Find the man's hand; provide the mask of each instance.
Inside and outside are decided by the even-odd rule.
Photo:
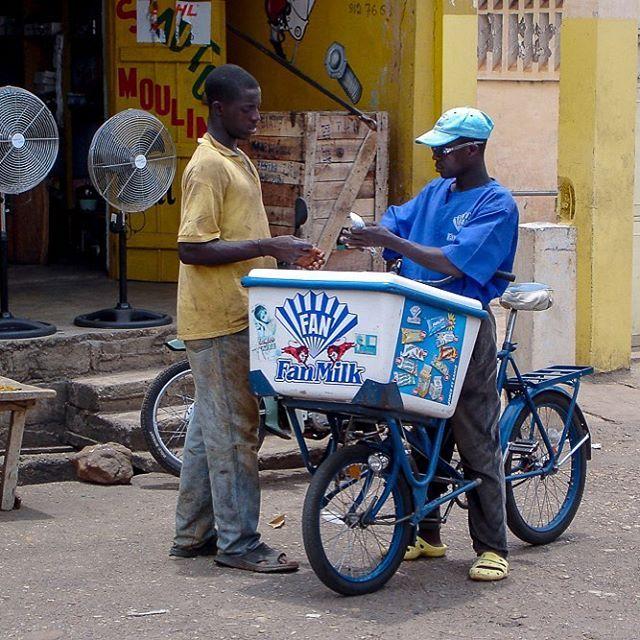
[[[377,224],[369,224],[361,229],[352,228],[343,232],[340,241],[350,247],[362,249],[369,247],[387,247],[390,241],[394,240],[397,237],[385,227]]]
[[[304,259],[312,263],[315,261],[311,258],[315,256],[313,244],[290,235],[285,235],[272,238],[266,239],[260,241],[260,246],[262,253],[273,257],[279,262],[284,262],[292,264],[296,264],[300,260]]]
[[[316,247],[312,247],[312,249],[305,255],[300,258],[293,264],[307,270],[319,270],[325,263],[324,257],[325,253]]]

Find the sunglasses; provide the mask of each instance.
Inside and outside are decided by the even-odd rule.
[[[440,146],[431,148],[433,155],[438,157],[442,157],[446,156],[455,151],[469,146],[486,144],[486,141],[471,141],[452,146]]]

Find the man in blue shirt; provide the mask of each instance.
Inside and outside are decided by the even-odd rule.
[[[504,486],[504,477],[498,427],[500,403],[496,387],[496,342],[495,321],[488,307],[489,303],[504,292],[508,282],[495,277],[496,271],[511,271],[517,244],[518,210],[510,192],[489,176],[484,159],[485,146],[494,126],[488,115],[476,109],[463,107],[446,111],[431,130],[415,140],[430,147],[437,172],[442,177],[432,181],[412,200],[400,206],[389,206],[380,224],[345,233],[344,242],[353,247],[384,247],[383,257],[388,260],[403,259],[399,275],[416,280],[433,281],[453,275],[454,281],[441,285],[443,289],[479,300],[490,314],[482,322],[455,413],[450,421],[451,432],[462,461],[466,478],[482,478],[482,483],[468,495],[470,533],[477,556],[469,572],[470,579],[487,581],[500,580],[508,575]],[[441,541],[437,511],[420,525],[416,544],[407,550],[405,559],[412,560],[421,556],[443,557],[447,547]],[[432,499],[446,488],[435,485],[429,493]]]

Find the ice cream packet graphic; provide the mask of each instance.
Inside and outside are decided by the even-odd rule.
[[[424,349],[414,344],[406,344],[400,356],[407,358],[413,358],[417,360],[424,361],[429,353]]]
[[[402,344],[416,343],[422,341],[427,337],[427,332],[423,330],[417,329],[405,328],[401,328],[401,340]]]
[[[413,386],[417,383],[418,379],[417,377],[406,372],[395,372],[393,376],[393,381],[400,387]]]
[[[440,402],[443,400],[443,384],[441,376],[434,376],[431,381],[428,394],[433,401]]]
[[[432,335],[448,328],[448,319],[444,316],[437,316],[426,320],[428,335]]]
[[[453,331],[444,331],[436,335],[436,345],[438,348],[454,342],[458,342],[458,338]]]
[[[437,359],[432,362],[432,366],[441,373],[445,380],[449,380],[450,374],[449,369],[445,361]]]
[[[419,377],[418,382],[413,391],[413,394],[423,398],[427,396],[429,389],[431,377],[432,369],[431,365],[425,364],[421,369]]]
[[[458,352],[456,348],[457,347],[449,346],[440,347],[438,359],[441,360],[446,360],[455,361],[458,357]]]
[[[395,361],[397,368],[414,375],[418,375],[418,363],[414,360],[413,360],[400,356]]]

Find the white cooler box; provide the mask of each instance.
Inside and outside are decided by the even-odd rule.
[[[283,396],[333,402],[350,402],[367,379],[381,383],[396,382],[406,412],[440,418],[450,417],[454,412],[481,321],[487,315],[478,301],[447,292],[388,273],[291,271],[256,269],[243,279],[243,285],[249,288],[250,356],[252,379],[260,371],[273,392]]]

